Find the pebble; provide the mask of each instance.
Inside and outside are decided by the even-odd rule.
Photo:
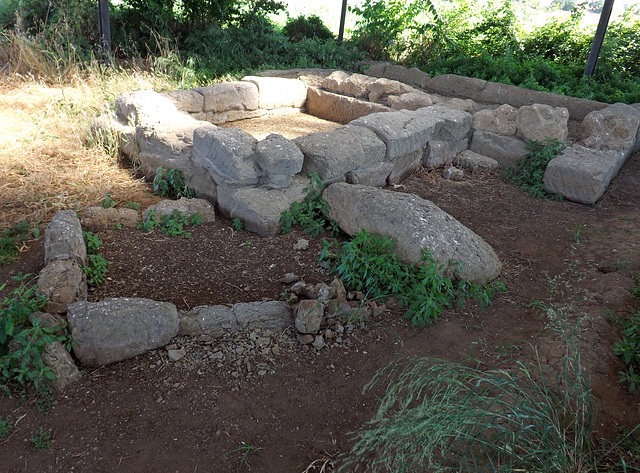
[[[283,277],[279,279],[279,282],[286,284],[290,284],[296,282],[300,280],[299,276],[293,273],[286,273]]]
[[[316,340],[315,339],[314,335],[308,334],[298,334],[297,337],[299,342],[304,345],[308,345],[314,342]]]
[[[303,238],[300,238],[293,247],[294,250],[299,251],[305,251],[309,249],[309,241]]]
[[[317,350],[319,351],[326,346],[324,339],[322,335],[317,335],[314,340],[313,343],[313,347]]]
[[[180,349],[172,349],[167,351],[168,357],[173,361],[178,361],[183,358],[186,354],[186,350],[184,347]]]

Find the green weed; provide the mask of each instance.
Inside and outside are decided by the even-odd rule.
[[[125,207],[131,209],[136,210],[136,211],[140,209],[140,204],[136,202],[127,202],[129,203],[125,204]]]
[[[0,418],[0,440],[2,440],[8,436],[13,427],[11,419],[9,418],[6,419]]]
[[[48,414],[49,412],[55,404],[56,400],[52,389],[49,385],[42,385],[38,391],[37,396],[35,399],[35,407],[37,411],[41,414]]]
[[[103,244],[96,234],[91,232],[85,231],[81,232],[87,249],[87,253],[92,254],[97,254],[98,250]]]
[[[49,449],[53,441],[53,438],[50,431],[43,428],[45,427],[40,426],[30,439],[35,449],[41,450],[45,450]]]
[[[282,213],[280,221],[281,229],[283,233],[290,233],[292,229],[296,226],[315,237],[323,233],[327,230],[330,234],[335,235],[339,234],[339,228],[338,224],[327,217],[330,207],[322,198],[322,191],[324,187],[317,173],[312,173],[307,176],[311,179],[309,187],[302,190],[307,193],[303,202],[295,202],[291,205],[290,209]]]
[[[240,471],[241,468],[246,466],[249,470],[251,469],[248,462],[248,459],[250,455],[259,453],[263,448],[245,444],[243,441],[242,444],[236,448],[224,454],[223,456],[226,457],[233,454],[238,452],[242,454],[240,458],[238,468],[237,466],[237,471]]]
[[[116,202],[112,197],[109,192],[106,192],[104,197],[100,204],[101,207],[106,208],[112,208],[116,206]]]
[[[237,231],[242,231],[245,227],[245,225],[242,219],[238,218],[234,218],[232,221],[232,228]]]
[[[25,221],[17,223],[12,227],[3,231],[0,235],[0,266],[9,263],[19,257],[21,245],[27,240],[40,237],[41,229],[38,225],[33,226]]]
[[[191,238],[191,233],[186,231],[183,227],[188,226],[198,227],[202,223],[202,217],[197,213],[188,217],[180,214],[178,210],[174,210],[172,214],[163,216],[159,221],[153,210],[148,210],[145,219],[137,227],[146,231],[152,231],[157,227],[162,234],[171,237],[176,237],[181,236],[184,238]]]
[[[621,341],[616,342],[613,349],[613,353],[620,358],[624,365],[624,370],[620,372],[619,382],[628,384],[628,389],[630,393],[640,388],[640,310],[630,317],[622,321],[622,331],[623,337]]]
[[[89,254],[87,257],[87,264],[83,265],[82,269],[87,278],[87,283],[91,286],[97,287],[101,285],[106,281],[105,277],[108,272],[108,264],[105,258],[99,254]]]
[[[153,181],[153,188],[155,193],[163,197],[168,196],[179,200],[181,197],[192,198],[195,196],[195,191],[188,186],[184,181],[181,170],[173,169],[168,170],[160,166],[156,171],[156,174]]]
[[[476,299],[484,310],[496,294],[507,291],[502,283],[496,282],[481,286],[466,281],[454,282],[443,275],[445,265],[439,265],[428,250],[423,249],[421,263],[417,265],[404,263],[393,251],[395,241],[385,236],[369,233],[363,230],[350,241],[339,246],[334,242],[325,242],[319,257],[319,263],[328,264],[330,270],[336,272],[348,289],[365,292],[368,298],[384,299],[395,295],[407,308],[405,317],[411,319],[413,325],[419,328],[434,322],[442,311],[452,308],[456,302],[461,306],[466,299]],[[456,271],[461,271],[462,263],[457,263]]]
[[[526,143],[526,147],[529,152],[527,156],[523,159],[518,161],[518,165],[521,166],[521,170],[506,169],[504,172],[504,179],[519,186],[534,197],[556,200],[562,200],[562,196],[558,194],[554,194],[547,192],[544,188],[543,179],[547,164],[553,159],[562,153],[567,143],[556,140],[547,139],[543,142],[531,140]]]

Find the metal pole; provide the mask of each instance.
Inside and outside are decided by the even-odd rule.
[[[338,44],[339,45],[341,45],[343,41],[344,31],[345,22],[347,7],[347,0],[343,0],[342,7],[340,23],[339,29]]]
[[[584,73],[585,76],[592,76],[594,72],[600,51],[609,22],[614,0],[605,0],[593,42],[588,58]]]
[[[111,41],[110,21],[109,12],[109,0],[98,0],[99,20],[99,28],[100,46],[102,53],[102,60],[105,65],[110,65]]]

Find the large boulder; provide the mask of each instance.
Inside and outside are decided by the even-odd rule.
[[[433,105],[433,99],[429,94],[422,92],[416,91],[414,92],[410,92],[397,96],[388,96],[387,99],[388,105],[395,110],[417,110],[417,109]]]
[[[346,124],[356,119],[373,113],[389,111],[392,110],[382,105],[363,101],[352,97],[348,97],[319,89],[309,88],[307,94],[306,108],[311,115],[321,118],[339,123]]]
[[[74,260],[80,267],[86,263],[87,255],[87,249],[83,237],[81,224],[76,214],[73,210],[63,210],[56,213],[45,229],[45,266],[58,258]]]
[[[349,74],[343,71],[336,71],[322,81],[322,88],[332,92],[354,97],[360,99],[367,99],[369,94],[368,86],[377,79],[361,74]]]
[[[272,77],[267,77],[247,76],[242,79],[243,82],[249,82],[257,86],[259,95],[258,108],[269,110],[283,108],[302,108],[306,101],[307,94],[306,85],[301,81],[295,79],[291,79]]]
[[[476,130],[488,131],[496,134],[508,136],[514,135],[517,130],[518,111],[515,107],[505,104],[495,109],[487,109],[476,112],[473,116],[473,120],[472,127]]]
[[[244,82],[236,82],[220,83],[193,89],[204,97],[203,110],[210,113],[218,113],[230,111],[256,111],[259,107],[259,94],[257,85],[251,82],[246,81]]]
[[[98,366],[123,360],[165,345],[178,333],[179,322],[176,308],[173,304],[138,298],[114,298],[96,302],[81,301],[70,305],[67,314],[69,327],[74,344],[73,351],[82,364],[88,366]]]
[[[420,263],[423,248],[429,250],[437,261],[446,266],[445,273],[450,277],[466,279],[480,284],[497,277],[502,269],[502,264],[492,248],[479,236],[431,202],[414,195],[395,192],[366,186],[337,183],[328,187],[323,194],[323,198],[331,207],[329,217],[338,222],[343,230],[352,236],[362,230],[387,236],[397,240],[395,250],[400,258],[407,262]],[[449,261],[463,263],[462,273],[455,273],[455,264],[448,266]]]
[[[194,135],[193,162],[201,167],[212,175],[218,185],[223,182],[240,185],[255,185],[259,182],[260,171],[256,161],[255,152],[257,141],[252,135],[238,128],[220,129],[203,128],[196,129]]]
[[[187,113],[193,117],[200,120],[205,118],[204,112],[204,99],[203,95],[195,90],[175,90],[173,91],[163,93],[162,95],[170,99],[179,111]]]
[[[620,150],[591,149],[577,144],[565,149],[563,154],[551,160],[547,166],[544,176],[544,186],[547,191],[563,195],[566,199],[585,204],[593,204],[602,196],[612,179],[617,175],[627,156],[624,151]]]
[[[517,123],[518,127],[517,135],[526,140],[533,140],[541,142],[547,139],[565,141],[568,135],[568,125],[569,113],[567,109],[562,107],[554,107],[544,104],[534,104],[530,106],[522,106],[518,111]]]
[[[78,301],[86,300],[87,296],[87,284],[85,274],[75,260],[67,258],[58,258],[47,264],[39,273],[36,290],[37,294],[47,297],[46,311],[53,314],[61,314],[67,312],[69,304]]]
[[[256,150],[256,162],[261,171],[260,182],[270,187],[277,188],[286,188],[291,184],[293,176],[301,171],[303,166],[304,156],[298,147],[291,141],[278,134],[270,134],[263,140],[257,143]]]
[[[113,207],[109,208],[94,206],[86,209],[83,214],[82,219],[82,227],[87,230],[94,231],[112,228],[117,225],[124,227],[136,227],[139,220],[139,213],[135,210],[127,208],[117,208]]]
[[[603,109],[591,112],[585,118],[582,123],[582,139],[579,144],[590,148],[606,150],[622,150],[628,155],[632,152],[635,147],[640,125],[640,109],[635,107],[620,103],[616,103]]]
[[[373,132],[368,129],[352,125],[346,125],[328,132],[314,133],[294,139],[294,142],[304,154],[304,163],[302,169],[304,176],[315,171],[324,183],[329,183],[345,180],[346,173],[355,170],[371,168],[379,165],[385,158],[386,149],[384,144]]]
[[[368,85],[369,97],[369,102],[377,102],[386,105],[388,104],[387,97],[397,95],[397,96],[417,91],[414,88],[401,82],[384,78],[380,78],[372,82]]]
[[[523,140],[514,136],[505,136],[487,131],[475,130],[469,149],[475,153],[489,157],[497,161],[501,169],[511,168],[514,169],[518,168],[518,161],[524,158],[528,155],[528,151]]]
[[[147,90],[123,93],[115,99],[115,105],[117,116],[127,124],[133,126],[151,127],[160,123],[166,123],[172,118],[182,118],[186,119],[190,118],[179,112],[172,100],[156,92]]]

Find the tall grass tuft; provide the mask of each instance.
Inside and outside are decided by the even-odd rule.
[[[537,350],[532,363],[517,361],[508,366],[486,372],[460,364],[431,359],[407,359],[395,361],[380,371],[366,387],[367,392],[381,386],[386,390],[375,416],[357,435],[357,442],[346,457],[339,471],[396,472],[428,471],[473,472],[583,472],[591,470],[596,463],[596,456],[592,435],[597,409],[584,371],[580,352],[569,342],[567,352],[554,366],[544,369]]]

